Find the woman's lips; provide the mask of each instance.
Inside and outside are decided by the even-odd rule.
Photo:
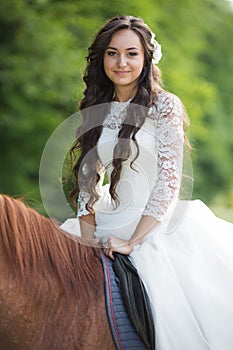
[[[129,73],[131,71],[115,71],[116,74],[121,75],[125,75]]]

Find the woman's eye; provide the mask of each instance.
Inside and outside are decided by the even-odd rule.
[[[107,55],[113,57],[111,56],[116,56],[119,54],[115,51],[107,51]],[[136,52],[128,52],[128,56],[131,57],[137,56],[139,54]]]
[[[107,55],[110,56],[115,56],[117,53],[114,51],[107,51]]]
[[[137,56],[139,54],[136,52],[129,52],[129,56],[134,57],[132,56]]]

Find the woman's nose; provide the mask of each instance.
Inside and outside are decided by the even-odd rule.
[[[127,58],[125,56],[121,55],[119,56],[118,65],[119,67],[123,67],[127,66]]]

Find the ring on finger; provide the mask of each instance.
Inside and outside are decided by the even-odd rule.
[[[108,248],[108,242],[106,241],[101,241],[101,248]]]

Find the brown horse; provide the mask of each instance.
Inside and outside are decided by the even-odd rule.
[[[50,220],[40,215],[34,210],[26,206],[21,200],[17,200],[4,195],[0,195],[0,330],[0,350],[111,350],[115,348],[108,322],[105,305],[103,274],[99,249],[95,247],[88,246],[86,241],[64,232]]]

